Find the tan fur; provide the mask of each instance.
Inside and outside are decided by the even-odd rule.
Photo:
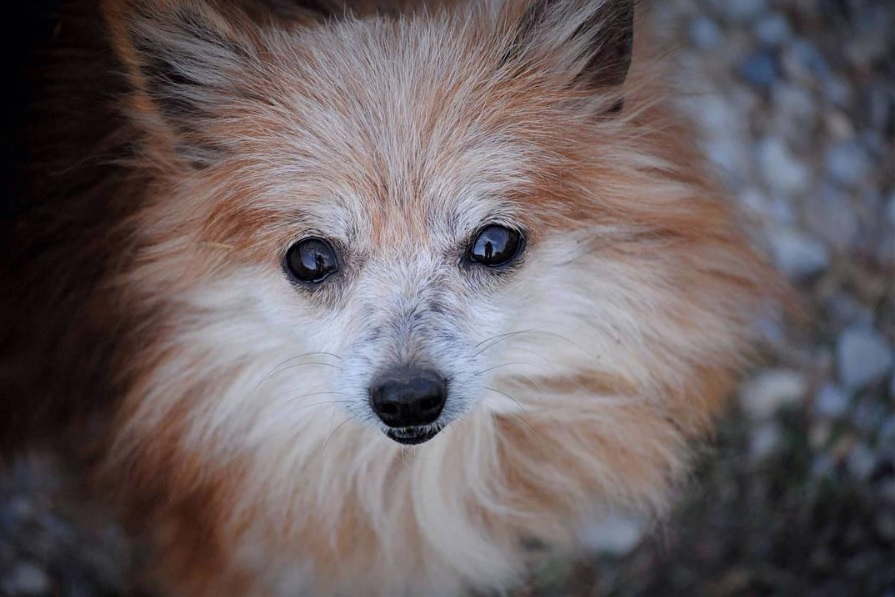
[[[157,566],[149,572],[173,595],[444,594],[510,587],[522,577],[528,540],[574,550],[577,526],[598,506],[663,511],[670,487],[686,472],[687,445],[707,432],[756,340],[755,319],[783,291],[737,228],[735,212],[707,174],[687,127],[675,114],[657,61],[638,32],[633,68],[623,88],[585,89],[573,80],[577,51],[548,28],[506,65],[501,62],[528,5],[522,0],[434,3],[395,19],[384,4],[356,6],[355,16],[317,20],[313,14],[199,0],[105,0],[102,10],[129,92],[114,100],[127,118],[115,134],[131,139],[136,151],[119,157],[113,188],[93,199],[93,209],[122,204],[91,255],[106,264],[84,308],[100,314],[90,337],[116,337],[95,370],[113,403],[107,437],[99,449],[99,483],[117,495],[128,520],[156,543]],[[361,394],[379,360],[389,355],[433,360],[458,369],[458,397],[449,427],[433,440],[412,450],[396,445],[372,425]],[[497,217],[530,230],[525,262],[501,281],[466,282],[445,252],[459,232]],[[285,248],[308,232],[346,237],[345,283],[305,297],[285,281],[281,263]],[[178,49],[198,80],[189,110],[158,96],[139,34]],[[391,309],[411,311],[456,340],[457,347],[423,335],[358,354],[367,327]],[[177,27],[184,14],[198,15],[217,46],[197,45]],[[619,114],[607,111],[621,95],[626,103]],[[77,368],[78,355],[69,353],[62,368]],[[430,314],[422,299],[446,303]]]

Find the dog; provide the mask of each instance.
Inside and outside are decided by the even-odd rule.
[[[416,3],[261,0],[107,0],[65,7],[39,73],[20,206],[4,239],[5,317],[2,369],[4,444],[18,445],[35,435],[64,446],[135,532],[154,545],[148,572],[162,595],[453,595],[510,589],[523,578],[531,544],[574,551],[579,527],[600,506],[660,514],[686,471],[690,447],[705,436],[760,338],[755,323],[774,298],[780,283],[740,230],[736,212],[707,169],[691,128],[678,114],[668,77],[630,0],[494,0]]]

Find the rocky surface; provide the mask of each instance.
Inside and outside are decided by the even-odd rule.
[[[681,104],[695,115],[706,151],[748,218],[757,242],[800,292],[806,316],[804,322],[767,326],[768,359],[744,379],[737,401],[670,520],[657,525],[616,515],[586,540],[594,555],[579,561],[549,561],[518,595],[623,596],[673,596],[790,595],[895,597],[895,141],[895,4],[887,0],[647,0],[670,43],[680,49],[680,80],[688,92]],[[131,556],[119,533],[97,514],[76,506],[57,472],[38,459],[0,477],[0,595],[113,595],[126,593]]]

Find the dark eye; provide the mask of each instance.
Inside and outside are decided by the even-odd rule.
[[[499,225],[490,225],[480,231],[470,247],[468,257],[470,261],[491,267],[497,267],[507,265],[516,259],[520,254],[524,244],[523,238],[519,232]]]
[[[319,284],[338,271],[339,265],[335,251],[329,243],[319,238],[310,238],[298,242],[291,246],[287,253],[285,263],[290,273],[297,279],[305,283]]]

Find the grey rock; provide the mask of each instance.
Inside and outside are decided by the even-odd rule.
[[[892,413],[885,421],[880,428],[877,437],[877,443],[880,450],[885,451],[894,456],[895,456],[895,413]]]
[[[770,419],[779,409],[796,404],[805,396],[807,389],[807,383],[805,378],[799,371],[783,369],[770,369],[759,373],[748,381],[742,388],[740,392],[740,403],[745,413],[752,419],[761,421]]]
[[[583,545],[588,551],[620,557],[630,553],[643,539],[646,534],[647,526],[643,519],[619,513],[612,513],[608,515],[592,521],[583,525],[579,537]]]
[[[848,456],[847,461],[847,467],[851,475],[860,481],[867,481],[872,474],[876,466],[877,460],[876,453],[863,443],[859,443],[853,447]]]
[[[895,479],[884,480],[884,481],[878,485],[878,494],[882,497],[887,500],[893,505],[895,505]]]
[[[874,329],[861,326],[853,326],[845,331],[840,337],[837,347],[836,358],[839,378],[844,387],[849,390],[858,390],[875,381],[879,380],[888,372],[893,362],[892,350],[885,338]]]
[[[882,131],[894,125],[895,114],[893,115],[890,107],[892,104],[892,92],[889,86],[882,84],[872,84],[865,87],[862,91],[863,108],[867,113],[869,119],[870,125],[873,129]]]
[[[697,48],[704,49],[715,47],[723,40],[723,34],[720,28],[714,20],[704,16],[698,16],[691,21],[689,28],[689,36],[691,41]]]
[[[784,69],[793,79],[804,81],[823,81],[830,73],[830,68],[824,56],[813,43],[804,39],[799,39],[794,41],[787,47],[782,59]]]
[[[788,21],[785,16],[778,12],[774,12],[761,17],[756,23],[754,27],[755,34],[759,41],[767,45],[774,46],[782,45],[790,39],[792,33]]]
[[[816,100],[810,92],[801,86],[781,81],[772,88],[772,96],[775,110],[774,114],[782,123],[803,130],[814,126],[817,120],[818,108]]]
[[[879,60],[884,60],[889,46],[884,32],[875,33],[859,36],[848,41],[844,48],[845,54],[852,63],[859,69],[865,69],[871,67],[873,63]]]
[[[859,223],[855,208],[849,196],[844,192],[830,185],[824,185],[810,202],[810,207],[804,211],[806,223],[808,230],[822,239],[833,248],[844,251],[850,248],[858,233]]]
[[[49,578],[45,572],[33,564],[26,562],[20,562],[12,571],[9,577],[4,583],[9,591],[14,595],[30,596],[33,595],[46,595],[50,593],[51,589],[51,583]]]
[[[845,292],[838,292],[827,301],[826,306],[828,312],[836,322],[845,327],[857,324],[866,327],[872,327],[874,318],[874,312],[849,294]]]
[[[768,0],[739,0],[735,1],[725,0],[713,0],[713,4],[718,12],[727,20],[740,23],[752,21],[767,11],[768,5]]]
[[[777,60],[772,51],[766,49],[762,49],[750,55],[740,64],[739,71],[742,77],[749,83],[754,86],[761,88],[770,88],[778,78],[778,71]]]
[[[837,463],[828,453],[820,453],[812,459],[811,470],[812,477],[819,478],[829,478],[835,475]]]
[[[758,463],[766,460],[778,452],[783,444],[783,435],[781,427],[774,420],[753,428],[749,446],[749,456],[753,462]]]
[[[823,80],[822,84],[824,97],[832,103],[843,108],[851,103],[854,95],[852,86],[846,81],[837,75],[831,74]]]
[[[779,228],[768,234],[775,265],[792,280],[807,280],[820,274],[828,268],[830,261],[829,251],[823,243],[812,237],[800,231],[790,228]]]
[[[817,393],[814,404],[814,412],[820,416],[830,418],[837,418],[841,417],[848,412],[850,405],[850,398],[841,388],[831,383],[826,383]]]
[[[783,140],[778,137],[768,137],[761,141],[756,148],[758,165],[764,179],[770,188],[788,195],[805,191],[811,184],[811,173],[808,167],[795,156]]]
[[[895,263],[895,191],[889,198],[885,208],[884,221],[882,228],[882,234],[880,240],[880,245],[878,253],[882,262],[886,264]],[[895,394],[895,389],[892,393]]]
[[[885,423],[890,413],[890,409],[886,405],[874,400],[859,400],[851,410],[851,422],[853,427],[862,434],[867,437],[872,437],[878,434],[881,426]]]
[[[847,141],[835,145],[827,150],[825,158],[826,169],[835,181],[846,186],[856,186],[866,181],[870,174],[871,166],[870,158],[862,145],[854,141]]]
[[[891,542],[895,542],[895,513],[881,510],[881,511],[877,513],[876,521],[876,528],[880,535],[886,540]],[[895,597],[895,589],[889,592]]]
[[[716,165],[728,176],[740,176],[749,170],[751,161],[748,151],[751,145],[746,117],[720,95],[716,94],[705,94],[691,98],[682,106],[691,113],[703,132],[703,144],[705,152]]]

